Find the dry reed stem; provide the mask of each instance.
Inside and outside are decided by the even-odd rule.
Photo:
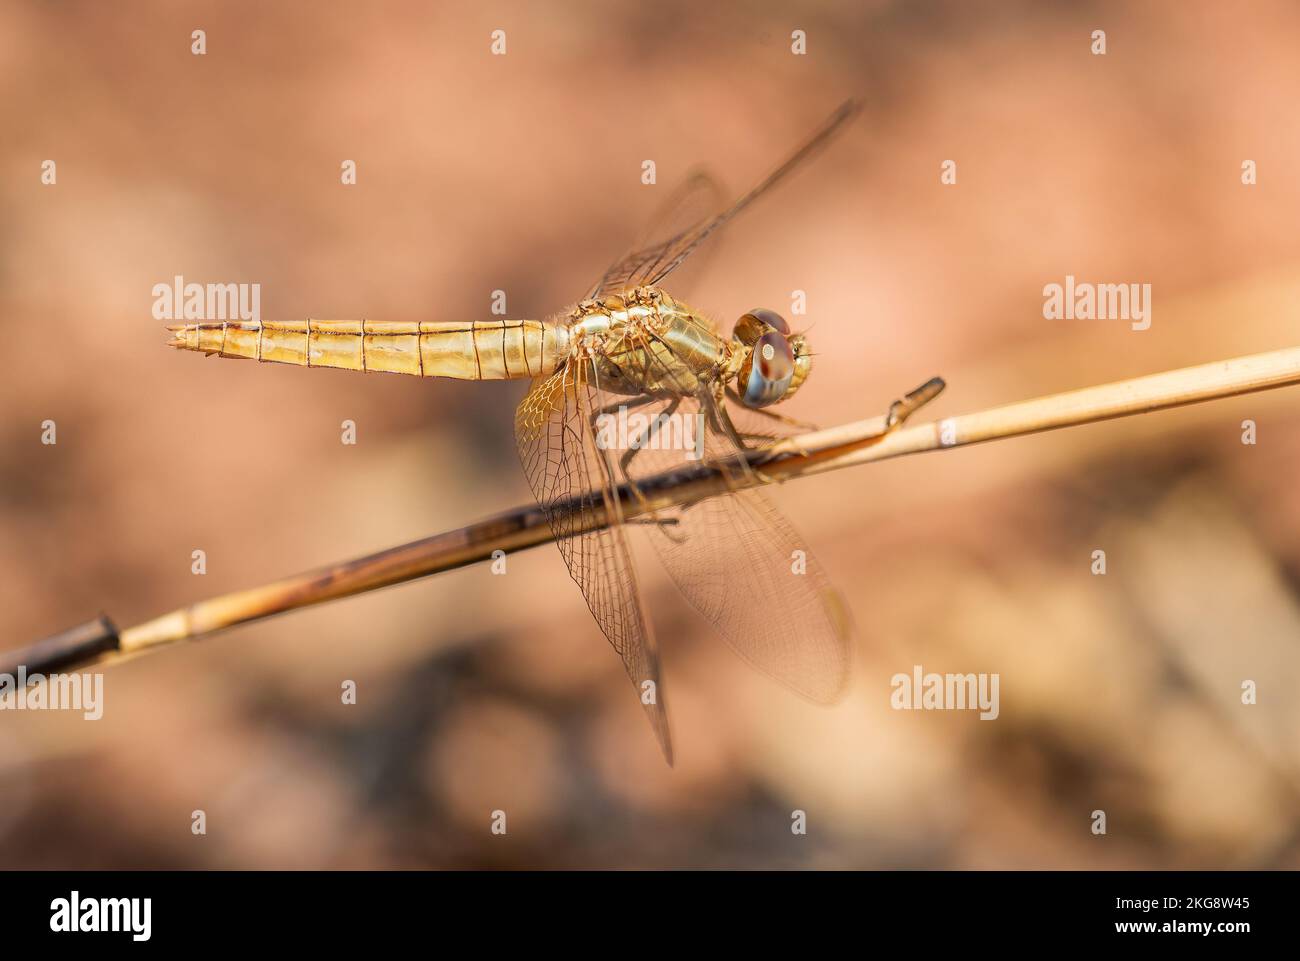
[[[1288,348],[1062,393],[886,432],[882,416],[798,436],[751,458],[757,475],[739,486],[752,486],[766,479],[779,482],[894,457],[985,442],[1300,383],[1300,348]],[[554,539],[539,507],[530,504],[456,530],[258,587],[200,601],[121,632],[117,649],[90,653],[81,663],[116,662],[181,641],[206,636],[218,630],[314,604],[404,582],[487,559],[497,550],[509,553]],[[728,491],[728,479],[702,465],[655,478],[644,485],[645,502],[625,495],[623,513],[630,519],[672,505],[687,504]],[[40,662],[40,652],[35,647],[10,653],[3,661],[14,664]],[[607,524],[603,508],[586,513],[580,525],[584,531]]]

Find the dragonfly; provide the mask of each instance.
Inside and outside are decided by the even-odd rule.
[[[206,354],[304,366],[475,380],[530,379],[533,383],[515,413],[515,438],[525,474],[568,568],[598,626],[622,660],[669,766],[674,757],[658,646],[629,543],[630,505],[645,501],[645,486],[655,477],[700,462],[728,479],[723,495],[653,511],[638,520],[683,596],[745,661],[812,702],[838,701],[848,681],[850,656],[847,610],[806,544],[757,483],[750,457],[809,426],[770,409],[796,395],[807,381],[814,361],[806,331],[795,332],[778,312],[760,307],[743,313],[728,336],[717,322],[665,291],[662,282],[723,227],[814,155],[858,113],[858,102],[848,100],[762,181],[729,205],[714,177],[697,171],[673,192],[630,251],[613,263],[578,304],[543,320],[494,320],[465,323],[322,320],[198,322],[172,325],[170,346]],[[891,431],[944,388],[942,379],[933,378],[891,405],[884,428]],[[594,528],[586,519],[599,510],[607,522]]]

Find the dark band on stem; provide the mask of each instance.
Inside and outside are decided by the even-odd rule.
[[[21,666],[29,678],[36,674],[46,674],[67,667],[88,665],[102,654],[119,650],[119,634],[115,625],[103,614],[94,620],[50,636],[23,648],[0,652],[0,673],[16,676]]]

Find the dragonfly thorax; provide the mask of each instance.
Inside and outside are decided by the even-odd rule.
[[[570,315],[571,350],[576,361],[591,364],[595,382],[606,391],[622,395],[693,396],[706,389],[718,392],[733,368],[733,344],[719,335],[713,323],[659,288],[644,287],[600,300],[581,302]]]
[[[810,373],[811,357],[803,334],[791,334],[783,318],[771,311],[755,308],[738,321],[730,338],[723,337],[714,323],[658,287],[640,287],[622,294],[578,303],[566,323],[570,360],[591,365],[594,380],[603,390],[622,395],[691,396],[707,391],[720,399],[729,388],[746,407],[762,408],[787,399],[797,391]]]

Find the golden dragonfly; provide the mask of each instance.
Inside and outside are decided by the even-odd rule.
[[[702,462],[736,481],[724,495],[651,513],[644,524],[665,567],[689,603],[712,624],[742,659],[814,702],[834,702],[846,685],[849,663],[848,629],[844,611],[821,568],[789,523],[753,482],[750,455],[807,426],[767,409],[799,392],[813,365],[807,337],[770,309],[752,309],[739,318],[728,338],[712,320],[664,291],[661,283],[712,235],[815,153],[857,113],[858,104],[849,100],[767,177],[729,206],[714,178],[696,172],[675,192],[632,250],[613,264],[580,303],[545,320],[498,320],[467,323],[350,321],[198,322],[171,326],[173,347],[230,357],[306,366],[477,380],[529,378],[534,382],[516,411],[515,436],[525,473],[568,567],[598,625],[625,664],[668,764],[674,758],[657,645],[626,536],[625,492],[644,500],[641,485],[689,461]],[[890,430],[944,388],[936,377],[892,405],[885,423]],[[610,522],[594,530],[583,520],[601,509]],[[615,415],[625,418],[618,439],[606,428]]]

